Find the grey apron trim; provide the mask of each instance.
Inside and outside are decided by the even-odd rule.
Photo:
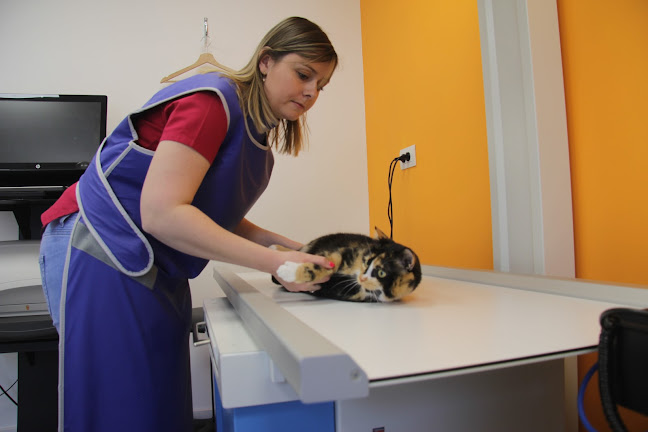
[[[64,382],[65,340],[66,307],[65,309],[67,293],[67,284],[72,243],[72,234],[68,242],[65,262],[63,271],[59,315],[59,363],[58,367],[59,371],[59,386],[58,409],[58,431],[64,431]],[[72,228],[73,234],[79,223],[80,217],[78,215]]]
[[[87,253],[107,265],[116,270],[121,272],[99,244],[85,224],[81,222],[78,222],[73,232],[71,242],[72,246]],[[140,276],[129,276],[134,280],[145,286],[151,290],[153,290],[158,271],[157,267],[153,265],[148,272]]]

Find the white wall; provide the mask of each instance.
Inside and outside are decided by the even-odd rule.
[[[109,102],[108,125],[111,130],[129,110],[139,107],[160,87],[161,78],[195,61],[202,49],[202,17],[209,17],[211,52],[222,62],[236,68],[245,64],[260,39],[271,26],[286,16],[299,15],[312,19],[327,31],[341,58],[340,67],[308,116],[311,128],[310,151],[296,159],[279,156],[271,186],[250,216],[258,223],[301,241],[335,230],[369,231],[365,131],[359,1],[277,0],[270,3],[260,0],[240,0],[233,2],[218,0],[193,0],[189,2],[140,0],[136,2],[117,0],[109,2],[70,0],[53,2],[45,0],[3,0],[0,4],[0,58],[3,64],[0,74],[0,92],[53,93],[90,93],[107,94]]]
[[[0,7],[0,93],[80,93],[109,95],[108,128],[112,130],[127,112],[140,106],[159,88],[161,78],[194,62],[202,51],[203,17],[209,18],[211,51],[221,62],[237,69],[245,64],[262,36],[276,23],[287,16],[300,15],[317,22],[328,34],[340,56],[340,67],[308,116],[311,132],[309,151],[298,158],[278,157],[271,185],[248,217],[255,223],[303,242],[322,234],[337,231],[369,232],[367,173],[359,0],[274,0],[270,2],[263,0],[193,0],[186,2],[163,0],[114,0],[110,1],[84,0],[1,0]],[[194,305],[200,305],[209,292],[211,277],[200,277],[192,286]],[[17,238],[15,222],[5,214],[0,214],[0,240]],[[12,408],[0,397],[0,430],[11,422]]]

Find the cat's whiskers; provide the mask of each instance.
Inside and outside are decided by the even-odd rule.
[[[345,295],[345,296],[352,291],[356,286],[360,286],[353,280],[349,280],[346,287],[344,288],[343,295]]]
[[[333,286],[335,288],[339,286],[341,286],[340,290],[341,292],[345,293],[351,290],[354,286],[356,282],[355,281],[353,277],[347,277],[342,279]]]
[[[365,290],[365,291],[368,295],[370,302],[380,302],[380,296],[382,293],[382,291],[380,290]]]
[[[357,287],[358,288],[360,292],[364,292],[364,288],[358,283],[356,278],[352,276],[351,276],[347,278],[345,286],[343,286],[341,293],[342,295],[347,296],[351,291]]]

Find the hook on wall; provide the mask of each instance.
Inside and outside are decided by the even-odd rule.
[[[202,40],[203,44],[203,52],[206,53],[209,51],[209,46],[211,43],[209,35],[209,31],[208,18],[204,16],[203,25],[203,36]]]
[[[163,78],[160,82],[163,83],[176,82],[172,79],[187,72],[205,65],[211,65],[220,69],[224,68],[221,64],[217,62],[213,55],[209,51],[210,40],[209,36],[208,19],[205,17],[203,21],[203,36],[202,40],[203,44],[203,52],[199,57],[197,61],[192,64]]]

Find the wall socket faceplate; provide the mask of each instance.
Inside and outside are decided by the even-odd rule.
[[[406,162],[400,162],[401,171],[402,170],[413,167],[416,165],[416,160],[415,145],[413,145],[408,147],[401,150],[400,151],[399,156],[409,152],[410,154],[410,160]]]

